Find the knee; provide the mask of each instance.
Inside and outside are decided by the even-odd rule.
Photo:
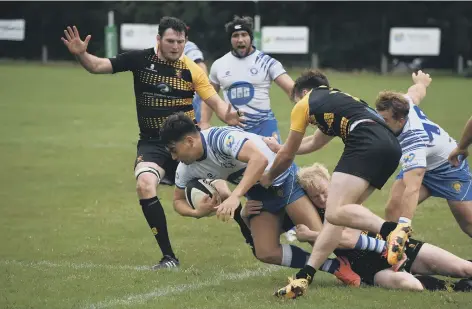
[[[342,219],[341,221],[340,211],[336,209],[330,210],[327,207],[325,215],[325,219],[330,223],[334,225],[342,225]]]
[[[281,263],[281,257],[278,251],[279,250],[273,250],[262,248],[256,248],[255,252],[256,258],[260,261],[264,263],[280,265]]]
[[[136,185],[136,190],[139,196],[141,197],[151,195],[155,195],[157,183],[157,177],[152,174],[148,173],[144,174],[141,174],[138,179]]]
[[[460,224],[460,226],[463,232],[467,234],[470,237],[472,237],[472,222],[464,222]]]
[[[464,260],[463,263],[461,263],[459,264],[454,272],[455,275],[459,278],[471,278],[472,276],[472,262],[471,262]]]

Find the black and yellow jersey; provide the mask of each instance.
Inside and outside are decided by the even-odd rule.
[[[114,73],[129,71],[133,72],[138,123],[140,130],[140,137],[148,139],[159,139],[159,130],[168,116],[176,112],[185,112],[188,117],[195,118],[192,103],[195,92],[204,100],[216,94],[205,73],[197,64],[184,55],[179,60],[172,62],[164,61],[158,58],[156,47],[142,50],[126,52],[110,59]]]
[[[344,143],[349,133],[350,125],[358,120],[369,119],[377,122],[385,126],[386,125],[382,117],[364,101],[334,88],[330,88],[325,86],[321,86],[312,90],[307,94],[294,106],[291,116],[291,125],[290,129],[297,132],[305,133],[307,126],[310,124],[316,125],[324,134],[331,136],[340,136]]]

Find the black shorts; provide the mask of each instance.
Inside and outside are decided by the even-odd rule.
[[[165,175],[163,179],[161,179],[161,184],[171,185],[175,185],[175,175],[177,167],[179,162],[172,159],[170,152],[166,148],[164,144],[158,140],[154,140],[150,139],[148,140],[142,139],[138,141],[137,148],[137,153],[134,165],[134,167],[141,162],[151,162],[155,163],[165,171]]]
[[[345,142],[345,147],[341,157],[334,171],[353,175],[364,179],[377,189],[381,189],[397,168],[402,154],[401,146],[393,133],[388,129],[382,125],[375,122],[363,122],[358,125],[348,136]]]
[[[377,253],[373,252],[366,252],[364,256],[352,261],[350,259],[352,270],[358,274],[361,278],[362,282],[368,285],[374,285],[374,278],[377,272],[387,269],[391,267],[388,263],[386,259],[382,257]],[[403,269],[407,272],[411,272],[411,267],[415,260],[424,242],[409,238],[405,252],[408,258],[408,259]]]

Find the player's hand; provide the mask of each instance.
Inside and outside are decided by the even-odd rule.
[[[457,147],[449,154],[448,159],[448,161],[454,166],[459,166],[461,162],[466,159],[469,154],[467,149],[461,149],[458,147]],[[459,156],[463,156],[461,158],[461,161],[459,159]]]
[[[251,215],[256,215],[260,213],[262,209],[262,202],[260,201],[252,200],[248,200],[245,205],[242,212],[241,211],[241,216],[244,217],[248,218]]]
[[[246,125],[242,122],[245,122],[244,114],[242,111],[236,110],[232,110],[232,105],[228,103],[228,107],[226,111],[224,119],[226,124],[230,125],[231,126],[238,126],[243,127]]]
[[[208,123],[204,122],[201,122],[197,125],[199,126],[201,130],[205,130],[211,127],[212,126]]]
[[[234,217],[234,213],[240,203],[240,201],[238,197],[231,195],[224,201],[218,206],[214,207],[217,211],[216,215],[218,216],[216,217],[224,222],[230,221],[229,220]]]
[[[217,194],[213,194],[212,198],[208,195],[207,195],[202,199],[198,208],[197,209],[197,215],[199,218],[207,216],[215,211],[215,207],[217,207],[218,203]]]
[[[313,241],[312,237],[314,232],[315,231],[310,230],[306,225],[300,224],[298,225],[297,225],[295,229],[296,233],[296,237],[299,242],[306,242]]]
[[[71,54],[76,55],[82,54],[86,52],[87,48],[88,45],[91,38],[91,35],[87,35],[84,41],[81,40],[80,37],[79,33],[75,25],[72,29],[69,25],[65,31],[64,29],[64,33],[65,37],[61,37],[61,39],[66,46],[69,50]]]
[[[427,87],[429,86],[432,80],[429,74],[426,74],[420,70],[416,73],[412,72],[412,78],[414,83],[416,84],[420,83]]]
[[[273,181],[267,172],[265,172],[262,176],[259,182],[263,187],[268,188],[272,185]]]
[[[276,153],[280,150],[281,146],[276,138],[272,137],[264,137],[263,140],[274,153]]]

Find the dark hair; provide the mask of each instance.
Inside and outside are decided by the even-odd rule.
[[[314,69],[310,69],[304,71],[301,76],[297,78],[294,84],[291,95],[292,101],[296,95],[300,95],[304,89],[310,90],[318,87],[323,86],[329,87],[329,82],[326,76],[321,71]]]
[[[180,141],[182,139],[187,135],[197,133],[199,130],[193,120],[182,112],[178,112],[168,116],[166,120],[163,124],[160,133],[161,141],[166,145],[171,143]]]
[[[225,29],[230,38],[231,37],[233,32],[240,31],[247,31],[252,41],[253,39],[253,21],[252,17],[246,16],[241,17],[236,15],[233,18],[233,20],[225,24]],[[241,27],[236,27],[236,26],[240,26]]]
[[[380,111],[392,110],[392,115],[393,119],[397,120],[406,119],[409,113],[410,106],[406,98],[402,94],[391,91],[383,91],[379,93],[379,94],[376,100],[375,105],[377,110]]]
[[[159,23],[158,34],[162,37],[167,29],[172,29],[176,31],[177,32],[184,33],[187,38],[188,33],[188,29],[186,24],[181,20],[177,18],[168,16],[163,16],[165,17],[162,17]]]

